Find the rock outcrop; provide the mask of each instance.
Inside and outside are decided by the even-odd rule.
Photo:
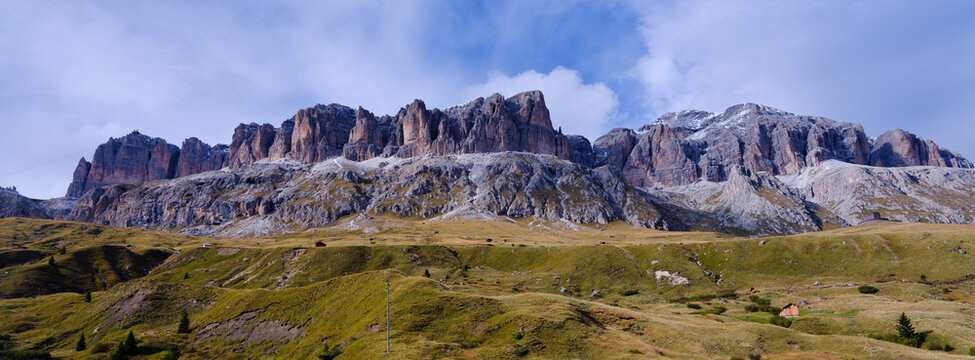
[[[446,109],[428,109],[423,101],[417,100],[402,108],[395,115],[378,117],[361,107],[356,110],[337,104],[321,105],[301,110],[278,129],[265,125],[241,125],[235,133],[231,149],[232,167],[241,168],[266,157],[271,160],[288,159],[306,163],[313,163],[337,156],[359,161],[377,157],[396,157],[405,158],[423,155],[443,155],[513,151],[519,151],[555,156],[589,166],[594,163],[591,145],[582,137],[568,137],[552,127],[550,115],[541,92],[533,91],[518,94],[507,99],[498,94]],[[246,146],[261,134],[274,132],[276,136],[268,152],[263,145]]]
[[[180,177],[210,171],[221,169],[227,161],[229,156],[229,146],[220,144],[212,147],[196,138],[192,137],[185,140],[184,141],[180,150],[175,177]]]
[[[82,159],[76,168],[72,185],[68,192],[68,197],[76,197],[88,190],[97,187],[121,183],[135,183],[152,180],[169,179],[175,176],[179,153],[179,148],[169,144],[161,138],[151,138],[136,132],[134,132],[121,138],[110,138],[108,142],[97,147],[90,166]]]
[[[90,173],[91,163],[87,161],[83,156],[80,160],[73,173],[72,181],[69,185],[66,196],[68,197],[75,198],[80,197],[88,188],[86,187],[89,171]]]
[[[973,164],[958,154],[947,150],[941,149],[933,141],[922,139],[901,129],[896,129],[884,133],[873,141],[873,148],[870,155],[870,165],[885,167],[922,166],[955,167],[970,168]]]
[[[789,187],[797,190],[810,202],[817,204],[851,224],[857,224],[866,214],[877,212],[888,219],[906,222],[954,223],[975,223],[975,197],[972,190],[975,186],[975,170],[930,166],[908,167],[880,167],[857,165],[828,160],[819,166],[805,169],[794,175],[781,178]]]
[[[248,124],[241,124],[235,129],[229,149],[230,150],[228,165],[233,168],[238,168],[248,166],[259,160],[266,158],[275,139],[277,131],[272,125],[268,124],[261,125],[254,123]]]
[[[185,232],[199,235],[252,236],[324,225],[349,214],[362,213],[428,217],[445,215],[456,216],[484,214],[517,217],[531,216],[554,221],[563,219],[584,223],[604,223],[620,219],[634,225],[664,229],[680,229],[680,223],[659,211],[654,197],[633,187],[624,184],[618,174],[607,168],[595,170],[550,156],[511,152],[403,159],[391,163],[367,164],[344,160],[308,165],[292,161],[258,164],[242,169],[226,172],[211,172],[176,179],[165,182],[103,187],[85,193],[67,219],[119,226],[165,229],[185,227]]]
[[[606,165],[621,169],[628,183],[639,186],[681,186],[704,180],[717,182],[728,180],[730,168],[740,166],[748,170],[775,175],[795,174],[802,169],[815,166],[827,160],[837,160],[854,164],[886,166],[926,165],[948,167],[972,168],[972,164],[959,155],[939,148],[932,142],[919,139],[914,135],[898,130],[886,133],[872,142],[859,124],[839,122],[820,117],[797,115],[762,105],[742,104],[730,107],[724,113],[710,113],[699,111],[686,111],[666,114],[656,121],[637,130],[616,129],[596,140],[594,147],[597,165]]]
[[[854,224],[864,213],[876,211],[889,218],[909,222],[972,223],[975,219],[975,201],[969,190],[975,187],[975,170],[938,167],[881,168],[829,160],[791,175],[775,176],[738,166],[729,168],[727,182],[703,181],[688,185],[658,189],[641,188],[626,184],[623,174],[611,166],[592,168],[551,156],[514,152],[417,157],[405,159],[375,159],[360,163],[340,158],[315,164],[303,164],[292,160],[257,164],[242,169],[203,173],[162,182],[102,187],[86,192],[64,219],[111,225],[158,229],[179,229],[186,234],[238,237],[260,236],[324,226],[347,215],[377,216],[384,215],[438,219],[489,218],[493,216],[528,217],[553,221],[566,220],[579,223],[605,223],[618,220],[637,226],[661,229],[709,230],[749,236],[808,232]]]
[[[40,201],[30,199],[21,195],[13,188],[0,187],[0,218],[15,217],[20,217],[39,218],[44,219],[49,218]]]
[[[195,138],[190,138],[185,141],[182,150],[160,138],[154,138],[134,132],[121,138],[111,138],[105,143],[97,147],[91,162],[81,159],[76,167],[66,195],[70,198],[79,198],[89,190],[103,186],[139,183],[146,181],[171,179],[175,177],[223,168],[228,155],[227,147],[223,145],[211,147]]]

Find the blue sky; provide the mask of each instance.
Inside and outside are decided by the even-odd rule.
[[[277,125],[300,108],[322,103],[361,105],[377,113],[391,113],[418,97],[432,107],[445,107],[497,92],[507,95],[530,89],[544,90],[556,126],[592,139],[614,127],[638,127],[669,111],[692,109],[719,111],[739,102],[757,102],[794,112],[862,123],[871,137],[893,128],[904,128],[968,156],[975,156],[975,74],[975,1],[661,1],[657,2],[505,1],[369,1],[339,2],[255,1],[92,2],[76,1],[0,2],[0,136],[0,185],[15,185],[26,195],[44,199],[63,195],[78,157],[90,158],[97,144],[135,129],[178,145],[187,137],[196,136],[210,143],[228,143],[234,126],[242,122],[267,122]]]

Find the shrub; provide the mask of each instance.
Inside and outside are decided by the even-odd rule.
[[[0,359],[50,359],[51,355],[49,352],[37,350],[2,350],[0,353]]]
[[[326,343],[324,351],[318,355],[318,359],[323,360],[331,360],[337,358],[341,353],[341,349],[337,346],[331,348],[330,349]]]
[[[954,350],[955,348],[951,345],[946,343],[944,346],[944,351],[946,352],[950,352]]]
[[[737,295],[734,289],[723,289],[718,292],[717,297],[722,298],[735,298],[738,296]]]
[[[181,354],[179,348],[175,346],[173,346],[164,356],[161,360],[178,360]]]
[[[969,350],[969,355],[971,356],[975,356],[975,347],[970,347]]]
[[[761,298],[756,295],[752,295],[748,298],[754,303],[760,305],[768,305],[772,304],[770,299]]]
[[[635,295],[639,293],[639,290],[637,289],[629,289],[622,291],[620,294],[623,296],[630,296]]]
[[[750,304],[745,306],[745,310],[749,312],[767,312],[773,315],[779,315],[780,309],[770,305],[762,305]]]
[[[749,354],[749,359],[752,360],[761,360],[761,355],[756,353],[752,353],[754,354]]]
[[[432,277],[431,276],[431,274],[428,269],[425,269],[424,272],[424,276],[428,278]]]
[[[702,308],[700,305],[692,303],[688,303],[687,305],[686,303],[686,307],[692,309],[700,309]]]
[[[111,344],[110,344],[106,342],[101,342],[94,344],[91,348],[91,353],[103,353],[108,352],[112,348]]]
[[[92,297],[90,292],[86,292],[84,301],[87,303],[90,303],[92,301]]]
[[[769,323],[775,325],[787,328],[791,326],[792,324],[792,320],[781,316],[775,315],[769,319]]]
[[[873,294],[879,292],[879,289],[873,286],[866,285],[858,287],[858,291],[863,294]]]

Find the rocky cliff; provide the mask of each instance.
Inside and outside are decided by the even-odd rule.
[[[415,100],[392,115],[377,116],[363,108],[354,109],[338,104],[320,105],[300,110],[278,127],[268,124],[240,124],[234,131],[231,144],[211,147],[194,138],[187,139],[179,150],[162,140],[135,133],[99,146],[91,163],[80,160],[68,191],[68,197],[79,197],[86,191],[100,186],[174,178],[229,167],[239,169],[263,160],[270,161],[285,159],[310,164],[337,157],[358,161],[379,157],[407,158],[423,155],[444,155],[514,151],[551,155],[589,167],[609,166],[621,172],[627,184],[646,187],[666,187],[686,185],[701,181],[721,182],[728,179],[730,169],[740,167],[746,170],[774,175],[789,175],[827,160],[836,160],[856,164],[890,167],[922,165],[969,168],[973,165],[961,156],[902,130],[892,130],[873,140],[864,133],[862,126],[813,116],[798,115],[758,104],[735,105],[720,113],[691,110],[667,114],[637,130],[615,129],[591,143],[582,136],[567,136],[554,127],[542,93],[532,90],[507,98],[497,94],[445,109],[428,109],[423,101]]]
[[[854,164],[885,166],[889,167],[919,165],[971,168],[972,164],[958,154],[941,149],[932,142],[900,130],[888,132],[874,140],[869,139],[859,124],[839,122],[821,117],[798,115],[758,104],[742,104],[730,107],[722,113],[687,111],[666,114],[654,122],[635,131],[627,129],[616,129],[596,140],[594,147],[598,163],[612,166],[622,170],[628,183],[640,186],[676,186],[690,184],[701,180],[724,181],[729,178],[729,169],[740,166],[748,170],[776,175],[794,174],[804,168],[818,165],[825,160],[837,160]]]
[[[401,109],[395,114],[378,117],[361,107],[355,110],[338,104],[320,105],[302,110],[276,128],[269,124],[241,124],[235,132],[230,149],[231,167],[240,168],[265,158],[270,160],[287,159],[307,163],[314,163],[339,156],[358,161],[379,157],[396,157],[405,158],[423,155],[443,155],[513,151],[520,151],[554,156],[586,165],[593,165],[593,152],[588,140],[578,136],[570,137],[553,128],[550,115],[541,92],[533,91],[518,94],[507,99],[497,94],[445,109],[428,109],[423,101],[416,100]]]
[[[81,159],[75,169],[66,196],[70,198],[79,198],[87,191],[103,186],[138,183],[155,180],[163,180],[222,168],[226,162],[229,153],[226,145],[209,146],[196,138],[190,138],[184,141],[182,149],[170,144],[160,138],[151,138],[136,131],[120,138],[111,138],[105,143],[97,147],[91,162]]]
[[[667,114],[637,130],[617,128],[591,143],[585,137],[566,135],[554,127],[542,93],[533,90],[507,98],[497,94],[445,109],[429,109],[418,99],[391,115],[378,116],[365,109],[333,104],[302,109],[278,127],[268,124],[240,124],[234,131],[231,144],[212,147],[193,137],[185,140],[181,148],[136,132],[100,145],[90,163],[81,158],[65,199],[40,202],[16,196],[5,197],[3,216],[42,216],[117,225],[165,229],[179,228],[198,235],[251,236],[325,225],[344,215],[359,214],[435,217],[475,214],[602,223],[617,220],[640,226],[668,229],[707,229],[746,235],[793,233],[854,224],[863,212],[876,211],[898,220],[958,223],[975,221],[975,215],[967,212],[975,203],[975,196],[965,189],[975,187],[972,164],[961,156],[902,130],[893,130],[871,140],[860,125],[795,114],[757,104],[737,104],[720,113],[689,111]]]
[[[290,160],[260,162],[244,168],[203,173],[161,182],[101,187],[85,193],[69,212],[57,218],[112,225],[158,229],[177,229],[186,234],[237,237],[258,236],[324,226],[344,216],[395,216],[437,219],[508,217],[591,223],[622,221],[637,226],[674,230],[713,230],[739,235],[763,235],[800,233],[857,224],[864,213],[879,211],[884,217],[911,222],[970,223],[975,221],[975,170],[938,167],[881,168],[829,160],[791,175],[775,176],[738,166],[729,169],[726,182],[701,181],[693,184],[657,189],[636,187],[625,183],[624,174],[610,166],[591,168],[552,156],[517,152],[398,158],[375,158],[361,162],[338,158],[310,165]]]
[[[501,153],[390,159],[377,158],[364,162],[336,159],[312,165],[286,160],[257,164],[241,169],[205,173],[158,183],[102,187],[85,193],[67,219],[120,226],[164,229],[181,228],[183,233],[228,236],[255,236],[326,225],[342,216],[356,214],[434,217],[492,216],[533,217],[554,221],[565,220],[583,223],[606,223],[617,219],[638,226],[678,230],[684,227],[676,218],[662,213],[654,196],[624,183],[618,173],[609,168],[592,169],[551,156],[522,153]]]
[[[13,217],[49,218],[41,202],[36,200],[30,199],[21,195],[17,192],[15,187],[0,187],[0,218]]]

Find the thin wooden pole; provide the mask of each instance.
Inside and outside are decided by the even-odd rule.
[[[389,328],[390,323],[389,314],[390,316],[389,297],[390,289],[389,280],[385,278],[386,292],[386,323],[387,327],[386,342],[386,354],[390,353],[390,326]]]

